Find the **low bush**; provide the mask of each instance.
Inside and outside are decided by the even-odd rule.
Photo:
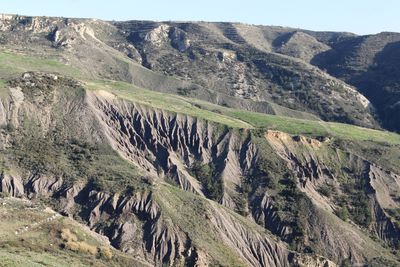
[[[85,253],[93,255],[96,255],[98,251],[97,247],[89,244],[83,241],[78,241],[78,237],[73,233],[72,233],[70,229],[66,228],[64,228],[63,230],[62,228],[60,235],[63,241],[64,241],[63,246],[65,248],[75,252]]]
[[[100,247],[100,252],[99,250],[100,256],[101,257],[109,260],[112,259],[113,255],[111,250],[110,247],[102,246],[104,247]]]
[[[210,199],[218,201],[222,200],[223,192],[223,182],[218,176],[216,172],[215,167],[212,163],[208,164],[202,164],[196,161],[191,168],[191,172],[195,177],[196,179],[200,181],[203,186],[205,193]]]

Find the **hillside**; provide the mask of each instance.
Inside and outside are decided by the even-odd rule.
[[[0,21],[0,216],[0,266],[325,266],[398,266],[400,261],[398,253],[400,230],[400,135],[382,129],[379,105],[372,104],[352,86],[347,84],[353,73],[335,66],[326,73],[315,66],[330,65],[322,59],[340,44],[360,37],[346,33],[322,33],[286,28],[223,23],[106,22],[97,20],[10,16],[3,15]],[[353,67],[359,71],[362,64],[352,60]]]
[[[256,36],[267,43],[272,41],[271,47],[277,43],[276,39],[289,30],[249,27],[224,23],[192,23],[117,22],[113,23],[95,20],[29,17],[12,17],[3,17],[1,25],[3,49],[23,54],[56,59],[69,65],[86,78],[91,77],[125,81],[144,88],[194,97],[221,105],[265,113],[274,114],[282,112],[294,117],[298,116],[299,111],[306,112],[325,120],[356,124],[361,126],[378,127],[368,100],[356,91],[356,89],[302,60],[277,53],[275,48],[271,51],[259,47],[260,40]],[[243,32],[244,38],[239,34],[239,30]],[[306,54],[315,53],[307,50]],[[291,110],[297,110],[293,115]]]
[[[399,68],[397,63],[400,55],[400,34],[396,33],[385,33],[369,36],[362,36],[343,40],[332,45],[332,49],[315,57],[314,64],[326,70],[331,74],[357,87],[361,93],[365,95],[373,104],[376,108],[381,119],[383,126],[389,129],[399,131],[399,108],[398,101],[400,100],[399,95]]]

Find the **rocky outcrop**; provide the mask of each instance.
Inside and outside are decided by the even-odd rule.
[[[111,45],[113,47],[127,56],[140,64],[144,63],[142,57],[138,51],[132,44],[126,43],[118,43],[112,42]]]
[[[2,14],[0,18],[0,29],[3,31],[18,30],[29,31],[33,33],[46,33],[50,31],[53,27],[53,19],[48,18],[32,17],[14,15],[10,15]]]
[[[171,45],[175,48],[181,52],[184,52],[189,49],[190,45],[190,41],[187,36],[186,32],[178,28],[174,27],[170,30],[169,35],[170,40],[171,38]]]
[[[168,39],[169,32],[170,28],[170,26],[165,24],[161,24],[147,33],[145,33],[141,36],[144,40],[145,41],[155,46],[159,46],[163,44],[162,43],[167,41]]]
[[[400,191],[400,176],[390,171],[386,171],[382,168],[374,164],[368,164],[367,178],[370,186],[374,192],[374,196],[372,201],[373,217],[373,222],[371,227],[378,237],[385,242],[394,245],[398,242],[400,234],[400,229],[398,224],[396,224],[394,219],[388,214],[387,210],[400,208],[397,198]]]
[[[22,180],[19,176],[11,175],[7,174],[3,172],[0,177],[0,187],[1,185],[0,192],[1,192],[13,197],[22,197],[24,194],[24,186]]]
[[[276,208],[273,202],[266,192],[261,199],[255,199],[253,205],[252,211],[252,215],[255,220],[256,221],[263,224],[263,226],[274,234],[278,236],[283,240],[289,240],[291,236],[292,231],[291,227],[282,221],[279,216]]]
[[[34,175],[26,182],[25,189],[26,192],[29,197],[42,196],[49,196],[53,194],[59,190],[63,185],[63,179],[61,178],[50,177],[38,176]]]
[[[2,101],[1,117],[16,124],[15,135],[4,129],[3,134],[11,138],[9,145],[18,150],[19,155],[38,156],[30,153],[31,143],[48,136],[60,138],[56,140],[76,140],[66,146],[49,139],[55,148],[72,149],[72,159],[61,163],[74,165],[73,172],[89,166],[100,151],[94,144],[110,144],[118,153],[135,166],[142,177],[132,177],[139,185],[117,191],[108,190],[97,183],[108,179],[97,179],[97,174],[86,176],[51,175],[46,162],[40,161],[41,167],[19,164],[24,158],[9,157],[7,162],[16,162],[1,176],[0,191],[12,196],[39,199],[44,198],[51,199],[57,211],[87,223],[90,228],[107,237],[113,246],[154,266],[201,265],[215,265],[231,260],[230,265],[267,266],[291,266],[295,264],[317,266],[331,263],[324,258],[340,263],[346,258],[355,265],[365,264],[369,258],[386,253],[378,243],[368,238],[364,229],[360,229],[334,216],[338,207],[333,199],[320,193],[320,187],[328,182],[338,193],[343,193],[335,166],[357,167],[361,174],[357,178],[367,181],[365,188],[373,209],[373,222],[370,227],[384,243],[392,244],[398,236],[397,229],[386,210],[397,206],[398,176],[360,157],[332,146],[329,139],[319,140],[272,131],[265,133],[266,142],[270,145],[268,157],[277,158],[288,166],[279,175],[289,171],[297,177],[297,188],[307,198],[306,207],[299,206],[303,217],[292,216],[302,220],[304,245],[316,244],[314,252],[298,254],[288,249],[294,227],[280,217],[272,190],[254,186],[249,193],[242,190],[245,180],[259,164],[262,154],[254,137],[257,132],[231,129],[185,115],[172,113],[118,98],[110,92],[85,90],[81,84],[64,77],[52,74],[27,73],[21,78],[10,81],[10,98]],[[194,165],[213,167],[211,179],[222,181],[223,187],[220,204],[207,199],[205,187],[192,171]],[[80,165],[76,153],[82,150],[90,155],[87,165]],[[35,132],[24,129],[27,118],[33,122]],[[69,158],[71,154],[48,154],[58,159]],[[119,175],[109,180],[118,183]],[[246,217],[235,214],[240,209]],[[80,146],[76,139],[84,141]],[[262,176],[258,182],[265,183]],[[279,183],[275,190],[284,185]],[[254,220],[263,226],[255,225]]]
[[[291,136],[285,133],[268,131],[265,136],[268,141],[278,154],[287,161],[289,167],[298,176],[298,188],[306,194],[313,202],[315,211],[309,216],[310,231],[316,235],[320,245],[326,245],[327,256],[332,259],[342,259],[347,258],[355,264],[361,264],[366,258],[365,250],[361,247],[350,245],[357,240],[364,240],[365,245],[369,243],[365,235],[340,223],[326,223],[326,217],[333,217],[338,208],[333,198],[326,195],[332,194],[347,195],[342,190],[343,173],[337,171],[337,166],[343,169],[352,170],[355,181],[364,186],[360,189],[367,195],[369,206],[369,212],[373,217],[367,231],[375,232],[376,236],[385,243],[392,244],[399,238],[399,230],[386,213],[384,209],[398,207],[398,203],[394,198],[400,190],[400,180],[399,176],[376,165],[358,156],[345,151],[345,148],[330,147],[329,140],[321,141],[301,136]],[[328,184],[330,192],[322,193],[320,188]],[[318,228],[320,233],[314,231],[318,224],[322,226]],[[346,234],[340,236],[336,235],[338,231]],[[335,247],[345,248],[344,250],[332,249]]]
[[[236,187],[240,186],[241,177],[254,164],[257,154],[255,146],[248,139],[244,139],[232,131],[225,130],[219,131],[212,123],[180,114],[172,114],[141,105],[125,102],[109,95],[106,96],[100,92],[88,93],[88,101],[100,120],[104,124],[106,132],[113,147],[134,164],[151,175],[159,177],[172,177],[183,189],[203,195],[202,186],[195,177],[190,174],[190,168],[196,161],[204,164],[213,163],[224,182],[228,195],[223,199],[223,203],[230,207],[236,206],[230,198],[235,194]]]
[[[1,181],[1,186],[0,191],[10,196],[16,197],[20,197],[25,196],[31,198],[44,197],[51,196],[57,192],[62,188],[63,184],[63,180],[51,177],[32,175],[27,179],[23,179],[20,175],[14,175],[3,173],[0,179]]]
[[[223,209],[214,207],[213,217],[211,219],[211,223],[216,227],[222,236],[222,239],[230,245],[240,257],[245,259],[248,265],[253,266],[290,266],[290,263],[288,259],[292,259],[295,256],[276,241],[267,238],[263,235],[254,231],[250,231],[231,214]]]

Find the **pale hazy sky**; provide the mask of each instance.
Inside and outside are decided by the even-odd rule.
[[[376,33],[383,31],[393,31],[400,32],[400,0],[273,0],[195,0],[191,1],[177,0],[115,0],[111,1],[99,0],[1,0],[0,13],[9,13],[25,15],[38,15],[72,17],[86,17],[110,20],[162,20],[222,21],[241,22],[253,24],[288,26],[313,30],[346,31],[362,34]]]

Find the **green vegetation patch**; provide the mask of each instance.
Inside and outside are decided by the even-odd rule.
[[[104,90],[112,93],[124,99],[156,108],[172,112],[191,116],[226,125],[235,128],[252,128],[251,125],[238,119],[222,114],[218,114],[201,108],[191,103],[184,98],[175,95],[157,92],[136,87],[136,86],[122,82],[112,81],[107,81],[95,81],[87,82],[87,85],[90,90]]]
[[[91,90],[104,90],[112,93],[121,98],[134,102],[177,113],[184,114],[223,124],[233,128],[245,128],[249,129],[256,128],[276,130],[295,135],[306,135],[315,137],[320,136],[328,136],[347,140],[370,141],[391,144],[400,144],[400,135],[394,133],[366,128],[345,124],[293,118],[234,109],[220,106],[203,101],[165,93],[155,92],[150,90],[139,88],[127,83],[121,82],[101,80],[93,81],[87,82],[87,87]]]
[[[209,198],[218,202],[220,201],[223,195],[223,181],[219,177],[219,176],[216,172],[215,167],[212,163],[206,164],[202,164],[199,162],[195,162],[191,169],[192,174],[200,181],[203,186],[205,193]]]
[[[125,99],[142,104],[176,113],[185,114],[191,116],[226,125],[233,128],[253,128],[272,129],[281,131],[296,135],[300,134],[314,136],[330,136],[350,140],[369,141],[392,144],[400,144],[400,135],[389,132],[370,129],[339,123],[332,123],[317,121],[315,116],[304,114],[300,116],[307,119],[299,119],[282,116],[271,115],[224,107],[199,100],[176,95],[152,91],[140,88],[128,83],[108,80],[92,80],[87,82],[87,87],[92,90],[105,90]],[[0,78],[8,78],[27,71],[38,71],[57,72],[77,78],[86,80],[82,77],[82,72],[57,60],[56,54],[53,58],[44,58],[25,55],[2,50],[0,53]],[[0,80],[0,95],[3,97],[7,92],[3,90],[5,84],[4,80]],[[286,115],[285,111],[278,114]]]
[[[9,96],[9,92],[7,88],[6,87],[6,81],[4,79],[0,79],[0,99],[4,99],[8,97]]]
[[[146,181],[135,167],[117,154],[112,148],[107,145],[103,145],[93,144],[75,139],[68,139],[61,141],[53,140],[49,137],[22,135],[16,142],[14,146],[7,153],[25,170],[32,171],[38,174],[49,174],[58,177],[63,177],[65,182],[71,184],[80,179],[91,181],[95,189],[110,192],[117,192],[129,189],[130,191],[141,188],[146,185]]]
[[[75,77],[81,77],[80,72],[72,67],[64,64],[55,59],[47,58],[35,57],[17,53],[13,52],[4,51],[0,51],[0,78],[8,78],[22,73],[28,71],[58,72],[67,75]]]

